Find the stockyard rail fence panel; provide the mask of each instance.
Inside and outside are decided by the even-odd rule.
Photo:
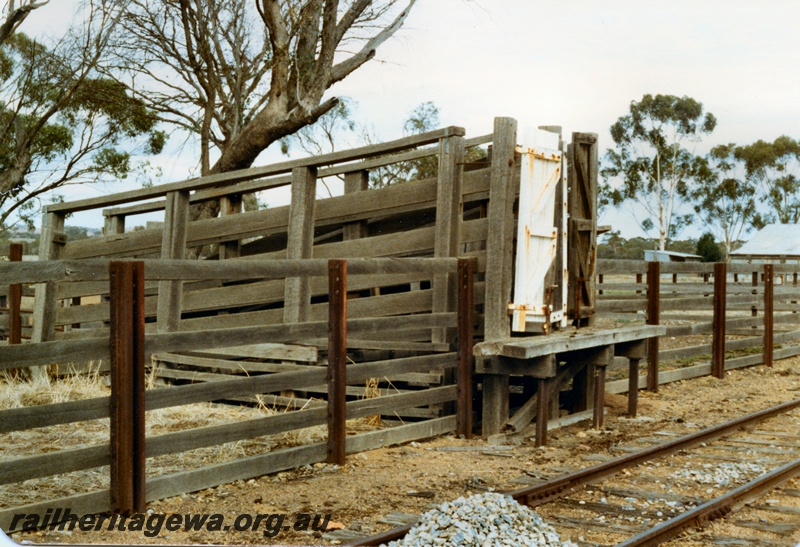
[[[0,510],[0,528],[9,531],[14,513],[43,514],[51,507],[68,507],[77,514],[114,510],[144,511],[146,502],[317,462],[344,463],[344,455],[451,432],[470,436],[472,395],[471,362],[474,259],[391,259],[336,260],[310,259],[255,261],[249,263],[145,260],[115,261],[99,259],[80,261],[54,261],[44,264],[9,263],[0,265],[0,282],[106,282],[109,286],[111,317],[107,336],[0,347],[0,369],[48,366],[69,358],[110,360],[111,396],[0,411],[0,432],[5,433],[110,417],[110,443],[3,460],[0,464],[0,483],[6,484],[110,465],[109,488]],[[146,333],[144,307],[146,282],[285,277],[289,274],[306,279],[316,277],[328,280],[328,320],[217,329]],[[314,338],[327,338],[326,359],[308,366],[269,373],[187,385],[145,389],[145,364],[148,357],[158,353],[270,344],[273,349],[279,343],[302,344]],[[146,412],[199,402],[307,388],[319,384],[327,386],[327,403],[224,425],[207,426],[145,437]],[[351,277],[421,273],[430,278],[441,275],[453,276],[456,286],[456,312],[434,312],[385,317],[349,318],[348,307]],[[160,476],[147,477],[145,460],[163,455],[320,425],[327,425],[327,441],[280,449],[230,461]],[[452,331],[456,345],[431,348],[421,344],[399,358],[375,358],[356,363],[348,357],[349,339],[382,332],[385,339],[394,339],[399,332],[422,329]],[[347,386],[363,384],[366,379],[452,371],[452,382],[370,398],[347,398]],[[407,407],[423,407],[443,404],[443,415],[364,433],[346,435],[346,420],[375,415],[390,415]]]
[[[384,144],[123,193],[105,197],[48,206],[43,223],[39,261],[59,259],[80,260],[95,258],[180,259],[204,245],[206,260],[242,262],[280,258],[447,257],[475,257],[478,277],[476,304],[483,302],[488,224],[486,208],[492,179],[492,160],[464,163],[465,150],[492,142],[493,135],[464,140],[462,128],[451,127]],[[145,289],[145,311],[148,331],[220,328],[306,319],[323,319],[326,311],[317,301],[327,290],[323,279],[302,280],[292,277],[246,283],[217,280],[147,282]],[[100,282],[60,283],[49,280],[35,285],[35,310],[22,335],[35,342],[93,337],[103,333],[109,319],[107,286]],[[350,291],[358,291],[359,299],[351,304],[351,313],[357,317],[396,315],[452,308],[452,280],[446,276],[433,283],[412,272],[375,278],[359,277]],[[384,187],[370,187],[370,173],[420,160],[433,162],[433,177]],[[68,242],[63,232],[66,214],[90,210],[102,211],[107,221],[104,236]],[[245,212],[241,206],[244,194],[290,186],[290,205]],[[189,205],[213,198],[221,200],[221,217],[189,222]],[[163,222],[146,229],[124,231],[136,215],[162,210]],[[332,177],[344,177],[345,195],[316,199],[316,189]],[[434,342],[427,330],[402,334],[406,342]]]
[[[761,364],[772,366],[773,359],[781,359],[800,354],[800,346],[790,344],[800,339],[800,286],[796,283],[800,266],[791,264],[709,263],[675,263],[601,259],[597,263],[598,281],[598,310],[602,317],[619,322],[642,322],[665,325],[668,333],[662,338],[670,341],[670,348],[663,348],[663,340],[654,339],[649,342],[646,375],[640,378],[640,383],[655,391],[658,384],[707,375],[722,377],[726,370]],[[622,392],[628,386],[622,381],[609,383],[609,390]],[[681,364],[699,362],[689,367]]]

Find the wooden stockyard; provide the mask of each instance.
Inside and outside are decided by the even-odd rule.
[[[659,383],[772,360],[772,344],[796,341],[797,275],[789,266],[738,265],[662,264],[595,260],[597,140],[594,134],[576,133],[564,151],[569,158],[568,246],[569,278],[566,304],[572,327],[534,336],[511,335],[509,316],[515,248],[516,204],[520,177],[516,120],[497,117],[492,134],[467,139],[463,128],[451,127],[383,144],[47,207],[38,262],[0,263],[0,286],[9,299],[9,345],[0,346],[0,370],[30,368],[33,375],[45,373],[42,367],[101,360],[110,364],[112,396],[0,411],[0,433],[110,417],[110,443],[0,461],[0,484],[110,465],[110,489],[0,510],[0,528],[6,529],[14,512],[36,513],[67,502],[74,513],[144,509],[145,502],[321,461],[342,463],[346,454],[453,432],[469,437],[478,421],[484,435],[524,429],[537,416],[537,443],[546,443],[546,420],[565,405],[576,411],[593,407],[596,426],[602,423],[603,393],[629,391],[630,412],[635,413],[637,386],[656,390]],[[161,476],[147,476],[146,458],[325,424],[328,440]],[[144,437],[146,411],[198,402],[252,400],[256,395],[291,411],[256,419]],[[396,163],[436,157],[438,177],[369,190],[369,173]],[[66,216],[78,211],[96,211],[106,219],[104,236],[69,242],[63,234]],[[291,205],[244,212],[242,195],[283,186],[291,187]],[[713,333],[713,346],[660,351],[656,336]],[[692,354],[714,353],[713,364],[659,373],[658,361]],[[376,415],[389,418],[385,429],[345,436],[345,419]],[[189,205],[213,198],[222,200],[220,217],[189,222]],[[594,325],[599,315],[646,314],[648,324],[608,328]],[[160,362],[164,379],[183,384],[145,390],[145,364]],[[318,200],[316,188],[327,177],[343,177],[345,194]],[[129,231],[136,215],[163,211],[163,226]],[[615,356],[625,359],[628,378],[605,383],[605,370],[615,366]],[[761,346],[763,353],[725,362],[725,351]],[[488,145],[488,159],[465,164],[465,149]],[[201,246],[213,246],[207,260],[185,260],[186,252]],[[25,294],[35,296],[33,314],[20,314],[20,300]],[[670,309],[699,310],[668,326]],[[687,283],[660,283],[666,273],[692,276]],[[378,379],[378,397],[363,398],[368,379]],[[752,333],[743,340],[726,340],[726,327],[731,334]],[[639,361],[647,361],[647,379],[639,377]],[[745,318],[729,318],[735,307],[744,308]],[[733,275],[748,276],[748,283],[726,280]],[[778,357],[793,354],[793,347],[775,351]],[[790,327],[773,335],[773,324]]]

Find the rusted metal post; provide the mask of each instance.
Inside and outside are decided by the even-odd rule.
[[[643,278],[642,273],[636,273],[636,283],[637,285],[642,283]],[[642,292],[641,290],[637,290],[636,293],[637,294],[641,294]]]
[[[646,321],[648,325],[660,325],[660,262],[648,262],[647,283],[648,287],[647,298],[647,316]],[[648,338],[647,349],[647,390],[655,393],[658,391],[659,379],[659,337]]]
[[[9,284],[8,300],[9,320],[9,344],[21,344],[21,308],[22,284]],[[10,246],[9,258],[11,262],[18,262],[22,261],[23,249],[23,245],[11,243]],[[13,374],[16,369],[11,369]]]
[[[473,312],[474,306],[473,295],[474,259],[458,259],[458,328],[459,364],[456,379],[457,386],[456,433],[469,439],[472,435],[472,414],[473,330]]]
[[[550,389],[551,381],[547,378],[541,378],[537,380],[536,422],[535,429],[535,447],[544,446],[547,444],[547,434],[549,415],[549,409]]]
[[[726,289],[726,278],[727,272],[726,263],[716,263],[714,266],[714,298],[712,352],[712,375],[717,378],[723,379],[725,375],[725,353]]]
[[[752,274],[752,287],[758,287],[759,281],[759,272],[755,270]],[[751,309],[751,317],[757,317],[757,307],[753,306]],[[757,295],[757,290],[753,289],[753,295]]]
[[[110,471],[111,509],[115,512],[144,512],[146,508],[145,487],[145,402],[144,363],[145,359],[144,318],[144,262],[110,262],[110,341],[111,371],[110,427],[111,460]]]
[[[629,358],[629,376],[628,399],[628,417],[634,418],[637,414],[638,402],[639,374],[639,365],[640,359],[633,358]]]
[[[602,295],[603,294],[602,285],[604,282],[604,275],[602,274],[598,274],[598,295]]]
[[[327,421],[328,427],[327,450],[327,462],[344,466],[346,457],[346,366],[347,270],[347,262],[343,260],[329,260],[328,265],[329,295],[328,346],[328,369],[327,378],[328,392]]]
[[[605,365],[599,366],[595,365],[591,367],[594,369],[595,381],[594,399],[593,426],[594,429],[601,429],[604,424],[605,385],[606,369]]]
[[[773,367],[774,331],[773,325],[774,317],[774,266],[771,264],[765,264],[764,269],[764,337],[763,349],[764,353],[763,360],[765,365],[769,367]]]

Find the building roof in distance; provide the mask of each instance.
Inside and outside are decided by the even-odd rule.
[[[731,257],[758,256],[800,256],[800,224],[769,224],[752,236],[750,240],[740,248],[729,253]]]

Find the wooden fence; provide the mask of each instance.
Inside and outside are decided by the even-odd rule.
[[[0,411],[0,432],[4,433],[110,417],[110,441],[105,444],[0,461],[0,485],[110,465],[110,489],[0,510],[0,528],[8,531],[14,513],[44,513],[48,507],[69,506],[74,514],[91,513],[110,509],[142,511],[148,501],[321,461],[343,464],[345,454],[455,431],[469,437],[472,429],[472,390],[471,365],[474,259],[401,259],[205,261],[110,261],[106,259],[0,264],[0,284],[56,282],[108,284],[110,323],[106,335],[0,347],[0,369],[31,367],[63,362],[65,356],[75,359],[109,359],[111,371],[111,396]],[[216,280],[276,279],[285,277],[326,279],[327,320],[304,320],[276,325],[239,326],[170,332],[146,332],[146,295],[148,284]],[[145,390],[144,373],[146,357],[158,353],[263,343],[303,343],[315,339],[327,339],[327,366],[296,367],[286,371],[197,384]],[[327,385],[327,404],[235,423],[178,431],[145,438],[146,411],[251,394],[273,393],[320,384]],[[432,312],[386,317],[350,318],[352,280],[365,276],[394,276],[404,274],[453,277],[458,312]],[[164,476],[147,477],[145,463],[147,458],[323,424],[328,430],[327,442],[276,450],[255,456]],[[457,344],[415,344],[415,351],[401,357],[348,364],[348,349],[360,347],[360,336],[382,334],[383,339],[419,329],[452,331]],[[346,400],[346,386],[393,375],[435,371],[454,371],[452,384],[372,398]],[[456,413],[362,434],[345,436],[345,420],[455,401]]]
[[[726,370],[764,363],[771,367],[773,359],[800,355],[800,347],[794,346],[774,350],[774,345],[783,345],[800,339],[800,288],[797,284],[798,266],[786,264],[694,263],[668,263],[622,260],[598,260],[598,310],[601,316],[625,321],[628,314],[635,314],[633,320],[643,320],[649,324],[662,324],[667,326],[667,337],[672,339],[710,334],[710,341],[699,343],[695,339],[670,349],[660,349],[658,339],[649,344],[647,387],[656,391],[659,381],[659,362],[709,356],[709,362],[666,374],[672,380],[711,374],[721,378]],[[729,352],[751,353],[743,356],[725,357]]]

